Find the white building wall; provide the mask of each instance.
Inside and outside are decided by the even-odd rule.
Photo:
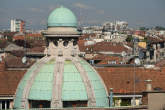
[[[11,32],[15,32],[16,31],[15,28],[15,20],[13,18],[11,21]]]
[[[12,19],[11,22],[11,32],[19,32],[21,28],[21,25],[22,21],[17,19]]]

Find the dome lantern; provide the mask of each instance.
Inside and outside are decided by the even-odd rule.
[[[48,18],[48,21],[47,26],[50,27],[77,27],[77,19],[73,12],[69,9],[62,6],[61,7],[56,9],[51,12]]]

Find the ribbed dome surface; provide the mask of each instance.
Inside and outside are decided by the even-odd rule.
[[[42,59],[33,65],[27,72],[19,84],[18,89],[17,87],[16,97],[14,101],[14,108],[21,108],[22,104],[22,99],[23,101],[25,97],[28,100],[41,100],[52,101],[53,97],[53,94],[58,93],[56,92],[60,90],[59,89],[55,89],[56,87],[53,82],[61,77],[63,78],[57,82],[61,82],[61,90],[60,95],[61,93],[60,100],[63,101],[78,101],[76,100],[84,101],[84,100],[88,101],[88,92],[83,78],[81,72],[77,67],[74,61],[70,60],[65,60],[61,66],[58,66],[58,64],[55,58],[42,58]],[[108,105],[108,100],[105,87],[104,84],[101,79],[97,73],[87,62],[82,59],[79,59],[79,63],[84,71],[86,72],[87,77],[90,81],[93,92],[93,96],[95,97],[96,103],[95,107],[107,107]],[[56,68],[61,68],[62,66],[62,73],[58,74],[57,72],[56,74]],[[56,78],[55,80],[55,76],[57,76]]]
[[[56,9],[52,11],[48,18],[48,27],[57,27],[61,26],[68,27],[77,27],[77,19],[75,15],[74,15],[72,11],[67,8],[61,6],[61,7]]]

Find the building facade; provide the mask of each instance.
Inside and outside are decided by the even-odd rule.
[[[25,30],[25,21],[24,21],[20,19],[12,19],[11,22],[11,32],[24,32]]]

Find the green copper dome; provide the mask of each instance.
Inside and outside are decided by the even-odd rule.
[[[75,15],[74,15],[72,11],[67,8],[61,6],[61,7],[56,9],[52,11],[48,18],[48,27],[57,27],[62,26],[66,27],[64,26],[69,27],[77,27],[77,19]]]
[[[23,106],[25,105],[25,109],[28,105],[26,102],[26,100],[30,102],[31,101],[47,101],[51,103],[54,99],[55,98],[60,99],[58,100],[63,102],[70,101],[85,101],[90,102],[90,97],[88,96],[93,95],[95,102],[96,103],[92,106],[95,107],[108,107],[108,100],[106,90],[104,84],[101,80],[101,79],[97,73],[87,62],[82,59],[79,59],[79,64],[84,73],[81,73],[80,68],[77,67],[75,62],[71,60],[70,61],[66,60],[64,61],[62,65],[57,62],[55,58],[47,58],[47,57],[40,60],[31,67],[27,72],[19,84],[18,89],[17,87],[16,97],[14,101],[14,108],[18,109],[20,108],[24,108]],[[87,79],[88,77],[88,82],[90,82],[90,86],[88,85],[91,89],[92,90],[88,91],[86,86],[87,86],[86,78],[82,78],[84,74],[86,74]],[[62,67],[61,72],[55,70]],[[89,104],[86,106],[91,107]],[[58,93],[57,97],[56,98],[56,94]],[[56,82],[54,84],[54,81],[58,81]],[[50,104],[50,108],[52,108],[51,106]]]

